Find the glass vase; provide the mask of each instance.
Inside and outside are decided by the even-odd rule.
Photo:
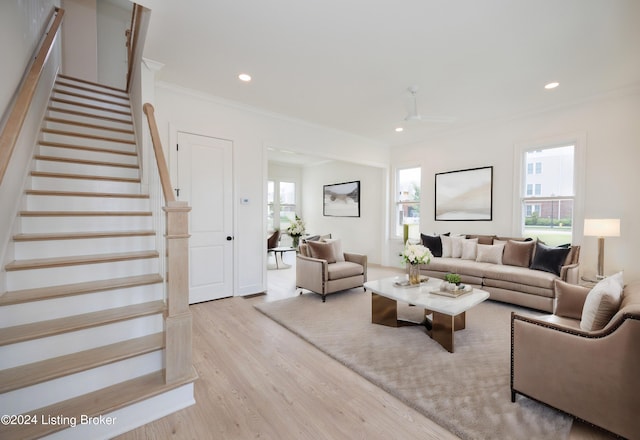
[[[420,269],[419,264],[408,264],[408,276],[409,284],[412,285],[416,285],[420,283]]]

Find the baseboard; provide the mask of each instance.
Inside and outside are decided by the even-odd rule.
[[[43,438],[50,440],[61,440],[110,439],[116,436],[132,430],[187,407],[195,404],[193,382],[187,384],[151,398],[110,413],[102,415],[102,419],[92,423],[81,424],[79,419],[76,426],[52,434]]]

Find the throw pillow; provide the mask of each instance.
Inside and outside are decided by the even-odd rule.
[[[478,238],[468,239],[462,241],[462,250],[461,259],[470,260],[476,260],[477,254]]]
[[[530,266],[531,269],[553,273],[559,276],[563,264],[570,249],[566,248],[555,248],[547,246],[538,241],[535,247],[535,251],[532,262]]]
[[[453,257],[452,256],[452,238],[448,235],[444,234],[440,236],[442,245],[442,257],[449,258]]]
[[[451,236],[452,249],[452,253],[451,257],[454,258],[460,258],[462,255],[462,246],[463,242],[467,239],[463,236],[453,236],[452,238]]]
[[[501,244],[487,245],[481,244],[477,244],[477,254],[476,261],[480,262],[484,262],[496,264],[503,264],[502,262],[505,245]]]
[[[334,248],[333,244],[316,241],[309,241],[307,244],[309,247],[312,259],[315,258],[325,260],[329,263],[336,263],[336,257],[334,253]]]
[[[322,240],[323,242],[330,243],[333,247],[336,262],[341,262],[345,261],[344,254],[342,248],[342,244],[340,239],[339,239],[326,238]]]
[[[433,236],[427,235],[421,233],[421,238],[422,244],[430,250],[434,257],[442,257],[443,252],[442,245],[441,237],[439,235]]]
[[[583,309],[580,324],[580,328],[585,331],[590,331],[599,330],[605,327],[618,310],[620,305],[622,292],[622,272],[611,277],[606,278],[597,283],[587,296]]]
[[[516,241],[510,240],[505,243],[504,253],[502,261],[506,265],[525,267],[529,267],[531,263],[531,259],[535,245],[535,241]]]
[[[497,237],[494,235],[467,235],[467,238],[472,239],[477,238],[478,240],[477,244],[489,245],[494,244],[494,239]]]

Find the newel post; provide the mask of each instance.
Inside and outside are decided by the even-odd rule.
[[[169,201],[163,209],[166,213],[167,267],[167,316],[165,322],[165,382],[169,384],[190,378],[193,374],[192,357],[192,317],[189,307],[189,299],[188,230],[188,216],[191,209],[185,201]]]

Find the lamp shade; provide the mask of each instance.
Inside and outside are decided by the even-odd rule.
[[[616,237],[620,236],[620,219],[584,219],[584,236],[610,237]]]

